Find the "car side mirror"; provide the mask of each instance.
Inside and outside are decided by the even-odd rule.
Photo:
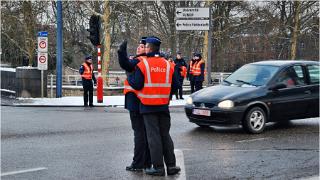
[[[269,90],[276,91],[280,89],[286,88],[288,86],[286,84],[282,83],[277,83],[277,84],[270,86]]]

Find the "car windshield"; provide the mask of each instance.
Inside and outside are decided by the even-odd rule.
[[[243,66],[237,70],[224,80],[224,84],[227,85],[235,85],[244,87],[261,86],[266,84],[276,72],[277,71],[279,67],[267,65],[248,64]]]

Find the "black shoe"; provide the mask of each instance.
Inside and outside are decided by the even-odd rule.
[[[138,172],[142,172],[143,170],[143,168],[134,167],[133,165],[129,165],[131,166],[127,166],[126,169],[128,171]]]
[[[84,107],[88,107],[88,105],[86,104],[84,104]]]
[[[94,105],[93,104],[89,104],[90,107],[94,107]]]
[[[184,98],[182,97],[179,98],[182,100],[184,100]]]
[[[158,168],[150,167],[152,168],[147,168],[145,171],[146,174],[156,176],[165,176],[165,169],[163,167],[159,168]]]
[[[174,175],[180,172],[181,170],[181,168],[177,166],[172,166],[174,167],[167,167],[167,174],[170,175]]]

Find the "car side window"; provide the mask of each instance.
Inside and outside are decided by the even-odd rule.
[[[319,84],[319,65],[311,65],[307,66],[307,69],[309,74],[310,80],[310,84]]]
[[[282,71],[278,77],[276,81],[276,83],[284,83],[287,87],[291,87],[300,86],[305,84],[304,79],[303,71],[301,66],[292,66]]]

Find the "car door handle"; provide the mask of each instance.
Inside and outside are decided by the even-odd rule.
[[[311,91],[309,90],[304,91],[305,94],[311,94]]]

